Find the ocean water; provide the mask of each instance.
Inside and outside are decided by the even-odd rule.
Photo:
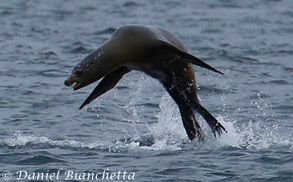
[[[101,1],[56,0],[48,1],[19,1],[1,0],[0,6],[0,181],[119,181],[210,182],[236,181],[241,182],[289,182],[293,181],[293,62],[293,0],[244,1],[217,0],[179,1],[121,1],[117,0]],[[118,27],[127,24],[140,24],[161,26],[177,35],[183,42],[190,52],[226,74],[223,76],[195,66],[201,102],[225,127],[229,131],[216,140],[203,119],[198,117],[206,136],[205,142],[189,141],[183,128],[178,109],[159,82],[139,72],[134,71],[126,75],[116,87],[80,111],[79,107],[96,85],[95,84],[74,92],[63,84],[75,65],[90,52],[103,44]],[[98,179],[87,178],[89,173],[94,173]]]

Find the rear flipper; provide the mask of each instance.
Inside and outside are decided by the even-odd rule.
[[[218,122],[216,118],[210,114],[208,110],[207,110],[202,106],[199,104],[197,104],[196,108],[195,108],[198,113],[205,119],[212,130],[214,134],[215,138],[217,132],[219,137],[223,132],[224,130],[227,133],[226,129],[222,126],[220,122]]]
[[[203,133],[200,127],[200,126],[197,121],[195,116],[195,112],[190,108],[182,107],[180,107],[180,111],[184,127],[188,136],[190,140],[194,140],[192,139],[197,138],[200,140],[198,141],[203,141],[204,139]]]

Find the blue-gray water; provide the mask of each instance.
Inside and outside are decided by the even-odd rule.
[[[17,180],[17,172],[24,170],[30,173],[53,173],[61,169],[62,174],[69,170],[79,173],[86,172],[110,172],[125,171],[135,173],[135,181],[219,181],[255,181],[278,182],[293,181],[293,142],[292,138],[293,116],[293,0],[247,1],[210,0],[188,1],[77,1],[8,1],[0,1],[0,182],[7,174],[1,175],[6,169],[12,172],[11,182]],[[218,139],[214,139],[203,118],[198,118],[205,129],[206,141],[200,144],[196,141],[189,142],[184,131],[178,109],[159,82],[139,72],[131,72],[120,81],[116,88],[103,95],[80,112],[78,108],[90,93],[96,84],[75,92],[62,84],[75,65],[91,51],[97,48],[107,40],[116,28],[126,24],[143,24],[161,26],[176,34],[186,46],[189,51],[225,73],[225,77],[195,66],[199,89],[199,96],[203,105],[221,121],[229,132]],[[58,181],[65,181],[64,176]]]

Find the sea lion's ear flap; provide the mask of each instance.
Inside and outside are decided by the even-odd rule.
[[[183,58],[185,58],[181,60],[187,61],[193,64],[198,66],[203,67],[210,70],[221,74],[224,75],[223,73],[214,68],[198,58],[182,50],[181,50],[168,42],[163,40],[159,40],[161,45],[162,46],[168,49],[171,49],[176,52],[177,55]]]

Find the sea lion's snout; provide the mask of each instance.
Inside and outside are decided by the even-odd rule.
[[[66,86],[70,86],[73,85],[74,81],[73,83],[70,78],[69,78],[65,80],[64,83]]]
[[[67,86],[73,86],[71,87],[75,90],[77,90],[87,85],[88,85],[88,84],[84,82],[79,79],[78,78],[76,75],[73,75],[71,76],[67,79],[64,81],[64,84]]]

